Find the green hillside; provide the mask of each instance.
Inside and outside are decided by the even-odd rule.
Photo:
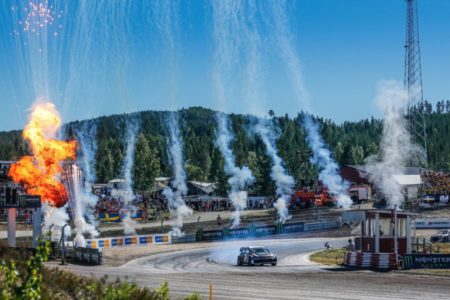
[[[120,176],[121,163],[125,153],[125,123],[128,118],[140,117],[140,129],[137,140],[135,158],[139,163],[135,164],[135,189],[144,190],[149,188],[155,176],[171,176],[171,169],[168,160],[166,143],[167,129],[166,124],[167,112],[146,111],[138,113],[100,117],[96,119],[69,123],[64,127],[67,138],[74,138],[74,130],[87,122],[97,125],[96,141],[98,146],[96,172],[98,182],[104,182]],[[219,192],[223,194],[226,190],[226,176],[223,171],[223,159],[215,144],[215,136],[216,124],[214,111],[198,107],[179,110],[180,125],[183,136],[185,156],[185,167],[190,180],[219,182]],[[340,165],[349,164],[363,164],[365,157],[377,153],[382,129],[382,120],[373,119],[337,124],[328,119],[316,118],[321,125],[322,134]],[[266,155],[264,146],[260,139],[251,132],[253,117],[246,115],[231,114],[230,119],[235,136],[233,147],[238,165],[247,164],[252,170],[256,178],[252,192],[259,194],[273,194],[274,187],[269,175],[270,171],[270,161]],[[300,125],[303,115],[299,114],[295,119],[287,116],[273,116],[273,121],[279,129],[278,147],[280,155],[284,160],[288,172],[295,177],[297,185],[308,184],[317,174],[314,166],[309,163],[309,150],[305,141],[305,132]],[[430,167],[437,170],[450,171],[450,109],[446,109],[443,104],[442,108],[435,111],[428,110],[426,115],[428,139],[428,153]],[[0,132],[0,160],[14,160],[27,153],[28,147],[22,140],[19,130],[9,132]]]

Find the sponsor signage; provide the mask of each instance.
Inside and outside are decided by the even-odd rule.
[[[273,225],[261,226],[253,226],[241,228],[228,229],[220,230],[210,230],[206,231],[200,230],[197,231],[197,240],[212,240],[232,238],[241,238],[258,236],[267,235],[272,235],[280,233],[286,233],[301,232],[305,231],[304,222],[294,223]]]
[[[411,254],[402,256],[403,269],[419,269],[423,268],[434,269],[450,269],[450,254]]]
[[[229,229],[227,233],[227,236],[232,237],[248,236],[250,235],[250,231],[249,228],[237,228],[235,229]]]
[[[301,232],[305,231],[304,230],[304,223],[302,222],[300,223],[298,223],[284,224],[282,229],[283,233]]]
[[[214,230],[210,231],[203,231],[202,235],[203,239],[209,240],[212,239],[218,239],[223,238],[224,235],[222,230]]]
[[[258,235],[272,235],[277,233],[277,229],[275,225],[271,225],[273,226],[259,226],[255,227],[255,234]]]
[[[125,246],[141,245],[158,244],[171,244],[171,238],[169,234],[160,234],[158,235],[132,236],[111,238],[97,239],[86,240],[86,248],[105,248]]]
[[[438,218],[434,219],[418,219],[415,221],[415,225],[416,229],[433,229],[450,228],[450,219]]]

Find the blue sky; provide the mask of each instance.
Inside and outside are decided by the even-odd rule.
[[[37,96],[44,96],[56,103],[65,121],[139,110],[162,110],[193,106],[202,106],[215,109],[219,106],[214,98],[212,76],[214,47],[212,33],[212,21],[208,1],[181,1],[179,8],[179,15],[171,25],[174,31],[175,51],[170,54],[167,43],[154,23],[156,7],[143,0],[125,1],[117,5],[108,0],[90,1],[83,7],[55,2],[54,12],[64,11],[63,16],[46,29],[51,34],[61,25],[57,36],[48,35],[46,58],[36,56],[39,47],[32,43],[42,41],[42,37],[22,33],[18,36],[11,34],[14,30],[21,29],[14,6],[23,9],[22,1],[5,0],[0,6],[0,105],[2,114],[0,130],[22,128],[26,121],[29,108]],[[382,116],[373,103],[377,81],[385,79],[403,80],[403,70],[405,27],[405,4],[403,0],[292,0],[289,13],[291,29],[295,38],[295,46],[302,65],[303,76],[316,114],[339,122]],[[432,102],[450,98],[450,17],[450,0],[420,0],[419,13],[424,97]],[[268,105],[278,114],[298,112],[297,102],[285,68],[277,57],[270,55],[264,58],[271,66],[264,84]],[[237,93],[226,102],[228,111],[247,113],[241,94]],[[36,81],[41,81],[48,89],[36,88]],[[169,67],[170,57],[176,57],[173,68]],[[33,71],[38,79],[29,77]],[[40,69],[39,62],[48,68]]]

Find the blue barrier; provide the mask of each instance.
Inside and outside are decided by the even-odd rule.
[[[222,239],[245,238],[286,233],[295,233],[307,231],[314,231],[321,230],[339,228],[341,223],[334,221],[330,222],[308,223],[306,224],[302,222],[281,224],[271,225],[257,226],[252,225],[248,227],[218,230],[198,230],[196,234],[196,241],[207,240],[218,240]]]

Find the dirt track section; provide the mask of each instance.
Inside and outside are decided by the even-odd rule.
[[[309,252],[323,248],[324,240],[336,247],[345,244],[345,239],[322,238],[296,239],[289,238],[251,241],[237,241],[212,244],[207,248],[192,249],[153,255],[134,260],[120,267],[95,267],[68,265],[67,269],[83,275],[104,276],[117,277],[143,286],[156,287],[164,281],[168,281],[172,297],[177,299],[197,290],[203,298],[209,297],[209,284],[213,284],[214,299],[422,299],[447,299],[450,292],[450,279],[445,277],[406,274],[399,272],[382,273],[367,271],[347,271],[329,270],[323,267],[311,264],[305,257]],[[278,255],[279,265],[275,267],[268,266],[240,267],[235,266],[237,251],[243,245],[265,245]]]

